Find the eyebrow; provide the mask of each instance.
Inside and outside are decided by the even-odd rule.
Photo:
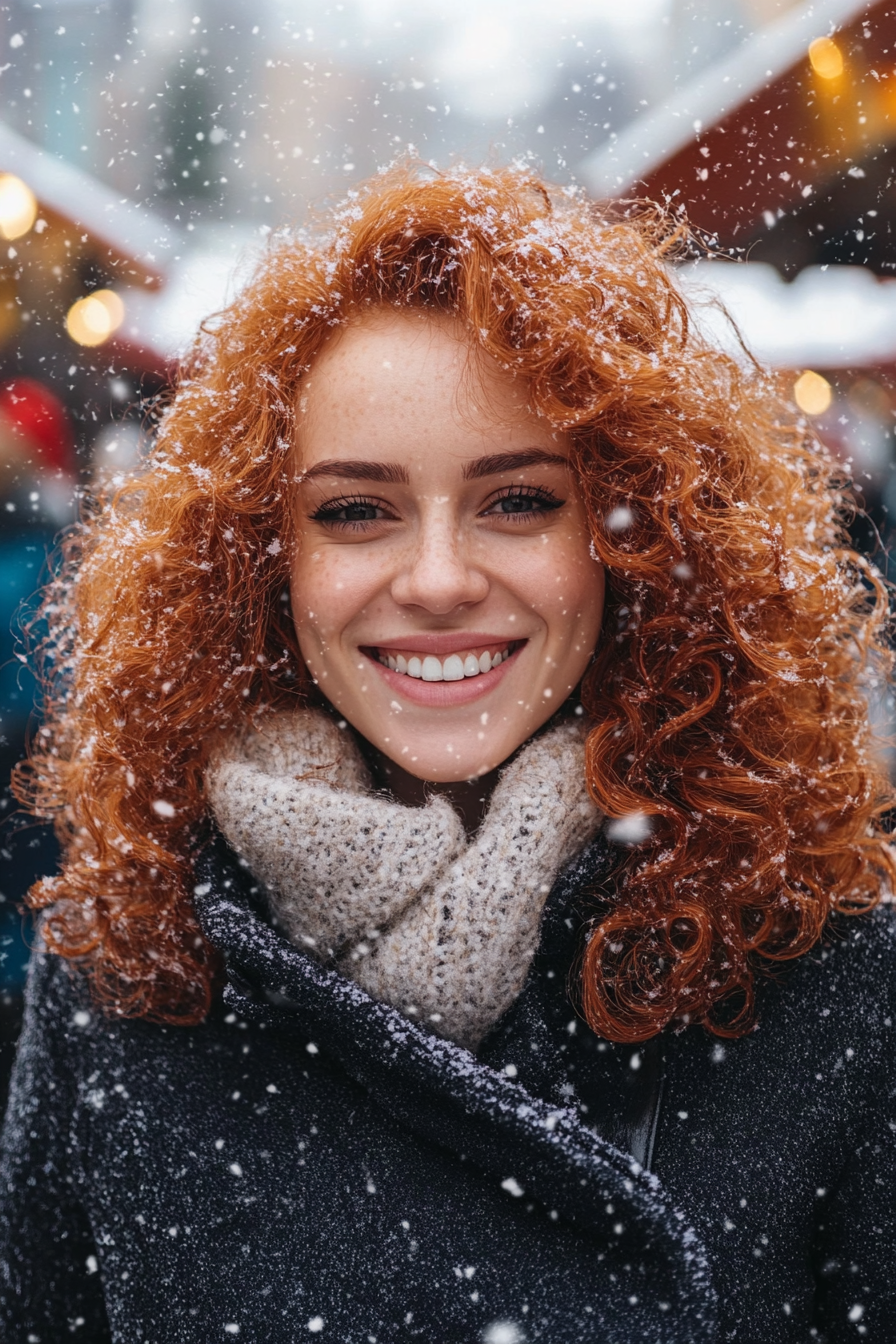
[[[335,459],[318,463],[301,473],[300,479],[304,481],[326,476],[348,479],[359,479],[388,484],[409,484],[409,476],[405,468],[395,464],[371,461]]]
[[[301,479],[307,481],[326,476],[344,479],[366,480],[384,484],[409,484],[409,475],[404,467],[394,463],[358,460],[333,459],[315,464],[302,473]],[[514,452],[486,455],[465,464],[463,474],[464,480],[473,480],[513,471],[532,466],[559,465],[566,467],[570,465],[566,457],[543,449],[533,448]]]
[[[466,464],[463,470],[464,480],[474,480],[493,475],[503,474],[531,466],[559,465],[567,467],[571,464],[565,456],[542,449],[532,448],[517,451],[483,456]]]

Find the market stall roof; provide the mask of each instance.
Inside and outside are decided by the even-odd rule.
[[[88,235],[94,249],[129,281],[157,285],[164,281],[169,260],[176,250],[179,235],[168,221],[120,195],[88,173],[48,153],[0,122],[0,172],[13,173],[24,181],[37,198],[42,211],[56,216]]]
[[[121,290],[126,316],[116,335],[116,343],[130,350],[144,366],[170,374],[189,349],[203,322],[231,302],[251,275],[262,253],[267,230],[239,224],[213,224],[197,228],[189,237],[189,243],[171,259],[165,289],[159,294],[135,286]]]
[[[896,27],[896,7],[888,0],[815,0],[783,16],[687,84],[656,109],[640,117],[577,168],[579,178],[596,197],[642,196],[684,204],[691,223],[716,235],[725,247],[745,242],[756,228],[801,205],[821,185],[858,164],[863,157],[896,138],[896,79],[892,72]],[[820,76],[809,61],[809,46],[833,35],[843,63],[839,74]]]
[[[785,281],[775,267],[759,262],[733,263],[722,258],[677,267],[676,280],[691,301],[699,326],[709,338],[738,357],[745,356],[737,335],[738,331],[749,351],[764,364],[777,368],[869,369],[896,364],[896,279],[879,279],[864,266],[805,267],[792,282]]]
[[[714,341],[736,354],[743,353],[725,313],[729,313],[749,350],[771,367],[865,368],[896,363],[896,279],[878,280],[871,271],[859,266],[808,267],[790,284],[772,266],[758,262],[736,263],[717,257],[675,268],[676,279],[698,311],[700,326]],[[173,266],[168,287],[159,295],[133,290],[123,291],[126,317],[117,339],[147,352],[147,359],[161,368],[173,368],[189,347],[202,321],[225,306],[237,294],[262,254],[263,242],[257,230],[216,228],[195,233],[193,246]]]

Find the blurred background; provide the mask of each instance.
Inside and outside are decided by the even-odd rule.
[[[762,0],[400,0],[71,0],[0,2],[0,787],[0,1101],[18,1025],[29,932],[20,908],[26,888],[56,860],[50,831],[19,815],[5,785],[35,720],[35,685],[16,638],[59,532],[76,515],[78,491],[132,468],[152,439],[154,407],[199,322],[232,295],[274,225],[297,222],[409,148],[433,163],[525,158],[558,182],[576,182],[598,199],[646,197],[682,208],[719,255],[681,268],[681,277],[719,341],[732,342],[712,300],[721,296],[745,338],[847,465],[864,497],[867,517],[856,522],[855,540],[885,568],[896,494],[893,424],[896,405],[896,3]]]

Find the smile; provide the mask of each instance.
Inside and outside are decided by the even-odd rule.
[[[358,648],[398,700],[429,709],[457,708],[489,695],[516,666],[528,643],[527,639],[510,640],[480,632],[463,634],[423,634],[406,644],[398,639]]]
[[[521,641],[514,641],[496,648],[475,648],[450,654],[442,659],[432,654],[415,653],[411,650],[396,653],[373,649],[373,655],[380,664],[401,675],[428,682],[455,682],[480,676],[496,668],[520,647]]]

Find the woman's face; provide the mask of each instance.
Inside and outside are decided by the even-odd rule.
[[[502,763],[546,721],[579,682],[599,637],[604,591],[603,568],[589,555],[589,535],[566,438],[527,410],[525,387],[467,342],[460,327],[447,317],[382,309],[349,324],[322,350],[303,385],[298,424],[297,538],[291,573],[292,606],[302,657],[329,702],[380,752],[419,779],[444,783],[473,779]]]

